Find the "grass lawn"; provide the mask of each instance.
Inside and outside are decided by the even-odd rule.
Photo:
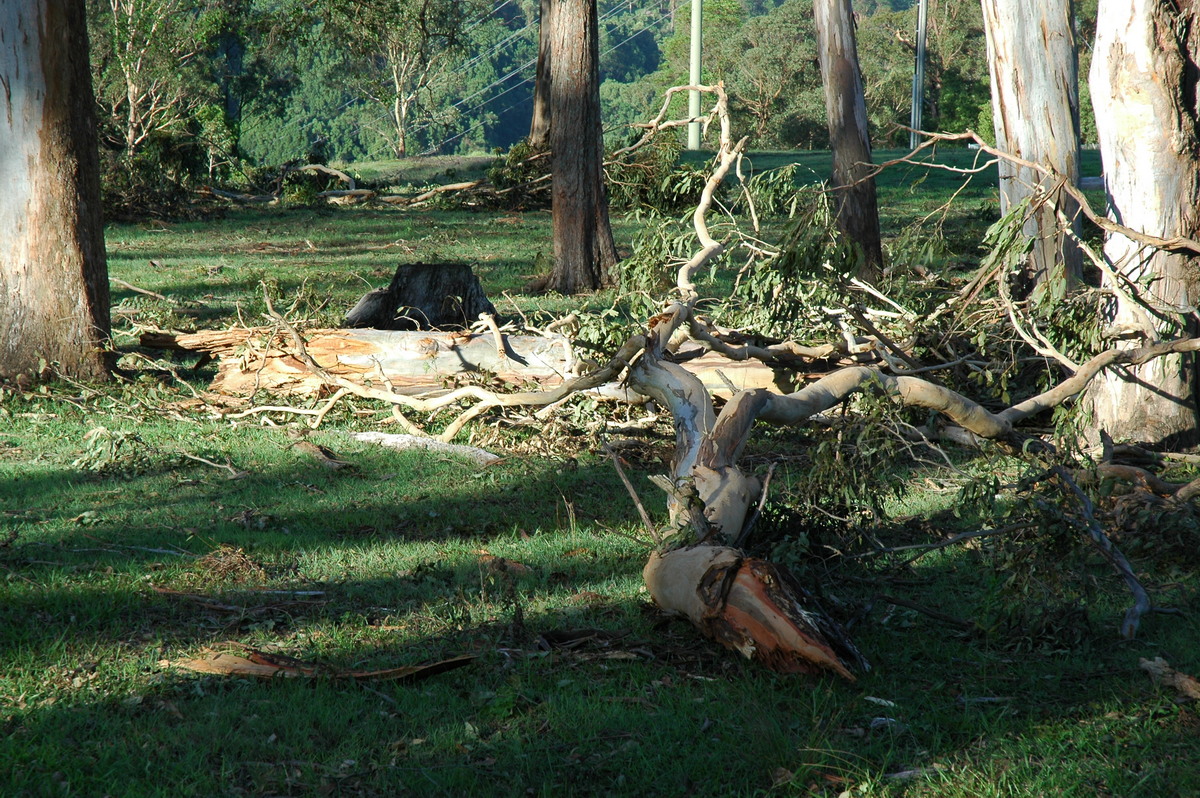
[[[284,208],[235,211],[213,221],[113,225],[107,235],[115,316],[130,381],[95,387],[61,382],[36,392],[0,392],[0,794],[7,796],[779,795],[784,796],[1183,796],[1200,794],[1200,714],[1138,670],[1139,658],[1162,657],[1184,672],[1200,672],[1195,562],[1147,547],[1128,552],[1155,600],[1187,614],[1148,616],[1135,642],[1116,635],[1128,596],[1098,557],[1080,557],[1071,578],[1089,586],[1079,613],[1048,606],[1037,629],[1004,622],[1041,594],[1013,595],[1008,579],[1046,562],[999,557],[1006,549],[988,542],[936,551],[899,570],[866,559],[822,587],[858,618],[852,634],[875,668],[856,682],[773,674],[711,644],[651,608],[640,581],[649,545],[630,502],[579,406],[534,432],[485,417],[472,434],[507,458],[487,469],[432,454],[381,450],[348,438],[349,430],[383,429],[384,409],[368,401],[342,401],[308,440],[329,447],[352,466],[332,471],[300,445],[295,415],[218,419],[196,398],[213,371],[140,359],[133,348],[139,324],[197,330],[260,321],[262,283],[293,315],[328,325],[404,260],[463,260],[472,263],[501,312],[550,313],[612,304],[609,293],[576,299],[525,296],[519,290],[549,250],[549,213]],[[189,673],[172,665],[213,651],[244,653],[247,647],[344,671],[384,669],[474,654],[471,665],[416,682],[249,678]],[[887,236],[941,206],[954,190],[944,173],[902,173],[880,182]],[[890,545],[940,540],[951,477],[927,470],[893,511],[913,521]],[[945,237],[959,266],[978,260],[968,242],[995,217],[993,183],[977,177],[947,216]],[[661,428],[631,455],[632,477],[652,515],[665,517],[664,501],[644,475],[663,472],[673,439]],[[755,440],[748,453],[753,463],[782,458],[795,470],[808,440],[803,432],[772,432]],[[957,626],[880,598],[884,593],[971,622]],[[617,219],[620,245],[628,247],[639,221]],[[819,175],[828,156],[799,154]],[[756,155],[761,168],[783,155]]]

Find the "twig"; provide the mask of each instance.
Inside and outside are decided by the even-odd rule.
[[[399,405],[392,404],[391,409],[391,416],[396,423],[409,434],[422,437],[427,437],[427,433],[406,417],[400,409]]]
[[[869,552],[868,556],[911,550],[920,550],[915,555],[893,567],[893,570],[899,570],[906,567],[933,551],[945,548],[969,540],[996,535],[1004,534],[1032,527],[1030,523],[1018,523],[995,529],[977,530],[961,533],[939,542],[931,544],[917,544],[887,548],[877,551]]]
[[[151,291],[147,289],[141,288],[125,281],[114,277],[109,277],[110,282],[128,290],[166,302],[170,304],[179,304],[179,302],[162,294]]]
[[[1010,295],[1007,276],[1002,268],[997,273],[997,282],[1000,297],[1014,329],[1023,340],[1035,351],[1044,357],[1052,359],[1073,373],[1079,371],[1080,366],[1065,355],[1058,351],[1049,341],[1039,334],[1036,341],[1032,335],[1026,331],[1017,317],[1014,303]]]
[[[1200,241],[1183,236],[1161,237],[1143,233],[1116,222],[1095,212],[1085,194],[1052,167],[1024,159],[990,145],[972,130],[956,134],[919,131],[925,139],[920,146],[906,156],[880,165],[879,169],[899,163],[909,163],[931,167],[944,167],[940,165],[911,160],[917,153],[939,141],[971,141],[996,159],[1002,159],[1039,173],[1060,185],[1061,189],[1079,204],[1080,209],[1088,219],[1106,232],[1118,234],[1137,242],[1168,251],[1188,251],[1195,255],[1200,253]],[[967,170],[951,170],[974,173],[990,166],[990,162],[983,167]],[[874,177],[876,172],[866,177]]]
[[[493,336],[498,356],[502,363],[508,356],[505,348],[504,339],[493,315],[486,312],[481,312],[478,317],[488,328],[491,332]]]
[[[330,410],[336,405],[339,400],[349,392],[346,388],[339,388],[329,399],[324,406],[319,409],[309,423],[310,429],[316,430]]]
[[[605,443],[602,447],[612,460],[615,470],[633,501],[646,528],[652,539],[656,544],[661,543],[661,537],[636,491],[621,466],[619,457],[609,444]]]
[[[203,457],[184,452],[178,453],[185,458],[204,464],[217,469],[226,470],[230,473],[230,479],[236,479],[246,476],[247,472],[238,470],[229,463],[221,464]]]
[[[1152,611],[1153,606],[1145,589],[1138,580],[1130,564],[1123,554],[1111,541],[1103,531],[1095,517],[1091,500],[1079,487],[1073,478],[1064,467],[1058,465],[1049,470],[1078,500],[1090,538],[1101,553],[1115,569],[1125,582],[1134,599],[1134,605],[1126,611],[1121,627],[1121,636],[1127,639],[1135,638],[1142,616]]]
[[[770,484],[778,462],[771,462],[761,488],[758,502],[754,510],[746,521],[733,544],[734,548],[741,548],[747,538],[760,517],[767,500]]]
[[[850,314],[868,333],[872,335],[885,347],[908,365],[911,370],[918,371],[922,369],[922,365],[896,344],[876,327],[863,313],[860,307],[848,306],[847,310]]]
[[[972,631],[978,628],[976,623],[940,612],[909,600],[885,594],[877,594],[872,600],[881,600],[891,604],[913,610],[934,619],[966,631]]]

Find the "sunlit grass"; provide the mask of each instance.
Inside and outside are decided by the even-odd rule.
[[[875,667],[856,683],[772,674],[712,645],[649,608],[640,577],[650,543],[611,465],[586,437],[556,442],[541,456],[518,453],[536,433],[482,425],[478,434],[508,457],[485,470],[444,456],[386,451],[349,439],[347,431],[377,427],[388,414],[369,402],[344,400],[309,437],[352,465],[332,471],[297,445],[299,425],[284,413],[237,421],[212,418],[190,401],[212,375],[181,358],[174,377],[130,355],[139,325],[187,329],[263,323],[262,283],[279,305],[317,323],[334,323],[367,288],[384,284],[401,261],[470,261],[503,314],[608,306],[611,291],[576,300],[519,293],[549,253],[550,214],[284,208],[232,211],[217,221],[112,225],[108,235],[111,276],[169,298],[165,301],[113,284],[127,383],[85,387],[67,383],[0,398],[0,791],[5,795],[532,795],[1179,796],[1200,793],[1200,715],[1138,671],[1138,658],[1162,656],[1184,672],[1200,672],[1195,572],[1146,555],[1134,563],[1157,598],[1190,614],[1147,616],[1138,641],[1121,641],[1115,632],[1128,595],[1099,558],[1083,562],[1084,618],[1036,632],[1004,626],[1008,611],[1034,599],[1005,589],[1009,575],[1031,564],[999,559],[995,540],[930,552],[905,569],[871,571],[872,555],[811,586],[845,609],[854,637]],[[168,663],[245,645],[345,670],[381,669],[474,653],[473,665],[416,683],[248,679],[188,674]],[[899,544],[932,542],[968,523],[947,513],[958,475],[924,466],[887,508],[894,519],[914,518]],[[882,183],[887,236],[944,203],[953,190],[939,172],[920,183]],[[804,468],[802,434],[771,433],[749,445],[752,462],[788,456],[772,490],[781,499]],[[673,439],[665,427],[646,440],[652,453],[629,467],[651,515],[665,517],[664,497],[645,480]],[[984,227],[995,211],[992,182],[980,180],[978,194],[951,212]],[[885,592],[976,626],[963,629],[880,597]],[[821,154],[756,154],[756,167],[798,156],[823,175]],[[619,243],[627,247],[640,222],[618,218]],[[574,649],[550,646],[555,635],[587,632]],[[958,251],[954,268],[969,267],[978,253]],[[962,470],[990,468],[962,452]]]

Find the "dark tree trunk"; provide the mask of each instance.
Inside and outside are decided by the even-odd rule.
[[[529,138],[530,147],[536,152],[542,152],[550,148],[550,100],[549,96],[550,84],[550,40],[552,29],[553,0],[540,0],[539,33],[539,44],[533,100],[533,114]]]
[[[866,176],[871,168],[871,153],[863,86],[856,48],[851,0],[814,0],[814,13],[821,71],[823,80],[833,161],[833,170],[830,183],[833,190],[838,229],[861,247],[864,257],[861,275],[869,277],[877,272],[883,265],[875,182]]]
[[[1090,76],[1111,216],[1128,228],[1166,238],[1200,236],[1200,110],[1196,91],[1200,80],[1200,9],[1195,2],[1164,0],[1101,0],[1098,10],[1097,37]],[[1122,277],[1121,286],[1106,278],[1105,285],[1116,289],[1100,311],[1109,335],[1135,347],[1156,339],[1198,332],[1194,309],[1200,300],[1200,257],[1185,250],[1157,251],[1113,233],[1106,239],[1103,256]],[[1094,382],[1088,395],[1094,431],[1105,430],[1116,439],[1135,439],[1171,447],[1197,442],[1197,358],[1191,353],[1160,358],[1143,365],[1105,373]],[[1129,299],[1134,291],[1154,310],[1151,314]]]
[[[553,0],[550,70],[550,86],[554,265],[547,288],[567,294],[595,289],[608,282],[608,271],[617,259],[608,217],[603,171],[603,141],[599,111],[598,26],[595,0]]]
[[[997,147],[1025,160],[1051,166],[1076,186],[1079,180],[1079,154],[1078,65],[1074,32],[1074,3],[1070,0],[1039,1],[1032,0],[984,0],[983,5]],[[1053,288],[1049,295],[1060,297],[1080,278],[1082,256],[1076,241],[1059,231],[1059,211],[1074,223],[1079,209],[1074,200],[1035,170],[1001,159],[999,169],[1002,214],[1027,197],[1047,195],[1030,213],[1024,232],[1035,241],[1027,264],[1027,286],[1050,282]]]
[[[80,0],[6,0],[0,7],[0,136],[0,380],[45,370],[41,364],[54,364],[61,373],[98,378],[106,373],[103,351],[110,329],[109,294],[101,214],[95,108],[90,76],[84,6]]]

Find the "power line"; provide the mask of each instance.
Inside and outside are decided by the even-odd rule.
[[[534,24],[532,19],[529,23],[484,54],[477,56],[459,68],[464,70],[483,58],[490,55],[517,37]],[[496,16],[501,10],[516,0],[504,0],[499,5],[494,7],[465,27],[464,32],[471,30]],[[354,104],[358,103],[361,98],[351,97],[339,106],[335,112],[339,113]],[[301,125],[302,131],[312,127],[319,121],[326,121],[314,118],[309,120]],[[414,133],[424,129],[419,127]]]
[[[444,140],[437,145],[426,149],[420,154],[425,155],[432,154],[446,145],[467,135],[485,124],[487,120],[480,120],[465,130]],[[600,58],[619,48],[637,36],[649,30],[666,16],[661,16],[656,20],[648,24],[616,45],[611,46],[601,53]],[[527,78],[521,82],[472,108],[468,113],[484,106],[504,95],[534,80],[534,78]],[[522,100],[509,106],[498,112],[497,116],[500,116],[528,101]]]
[[[515,0],[505,0],[500,5],[495,7],[464,28],[464,31],[468,31],[481,24],[494,16],[507,5],[511,4]]]
[[[451,105],[448,110],[452,110],[459,107],[499,85],[518,75],[536,63],[536,57],[511,70],[506,74],[483,88],[459,100]],[[528,78],[467,110],[463,115],[469,115],[480,108],[514,90],[530,82],[534,78]],[[612,51],[642,32],[648,29],[666,17],[660,16],[655,22],[648,25],[619,44],[609,48],[602,55]],[[598,23],[603,22],[618,13],[621,9],[619,5],[611,9],[598,19]],[[418,133],[432,126],[434,122],[430,122],[411,130],[413,134]],[[474,60],[467,64],[474,63]]]
[[[480,61],[490,56],[516,39],[536,24],[536,20],[531,20],[522,28],[515,32],[487,51],[475,56],[459,67],[460,70],[464,71]]]

